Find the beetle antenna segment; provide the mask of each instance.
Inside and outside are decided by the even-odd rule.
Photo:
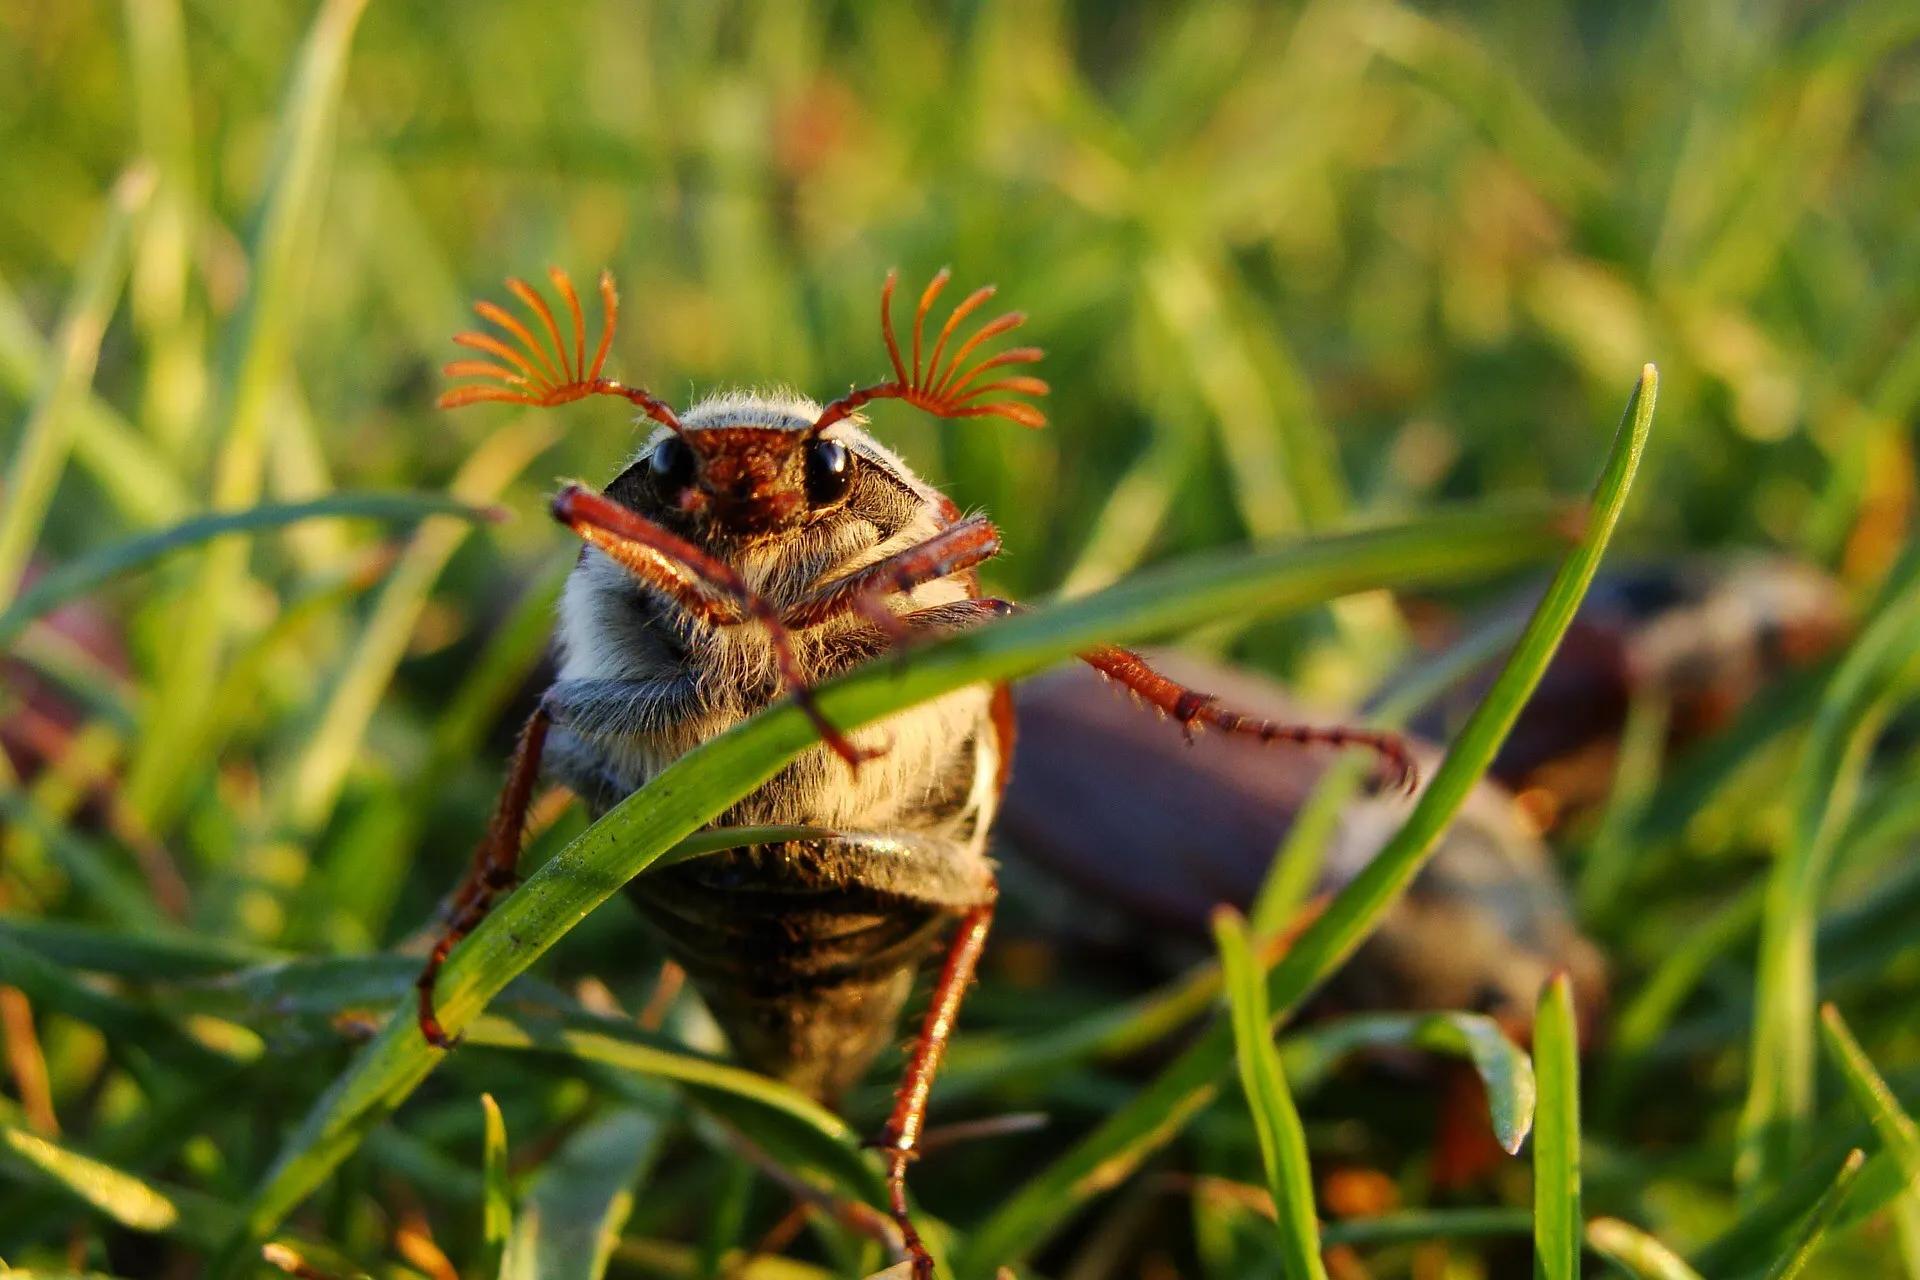
[[[916,309],[911,338],[911,369],[903,358],[890,311],[898,275],[889,270],[881,294],[880,323],[894,377],[892,381],[854,390],[828,405],[810,429],[813,435],[846,418],[874,399],[899,399],[943,418],[999,417],[1033,429],[1045,425],[1045,417],[1037,407],[1014,400],[981,400],[996,394],[1043,396],[1050,390],[1044,380],[1025,374],[1013,374],[975,385],[981,375],[995,369],[1039,361],[1044,353],[1037,347],[1010,348],[967,366],[966,362],[981,344],[1022,325],[1026,314],[1012,311],[984,323],[947,355],[948,345],[960,323],[995,293],[993,285],[974,290],[952,310],[923,360],[925,326],[928,313],[951,276],[943,267],[922,291]]]
[[[603,271],[598,283],[603,315],[602,331],[589,364],[586,353],[586,326],[580,298],[567,272],[553,266],[548,275],[566,308],[572,341],[566,342],[556,315],[543,296],[520,278],[508,278],[506,288],[525,306],[544,333],[544,341],[520,319],[489,300],[475,302],[474,312],[513,341],[485,331],[464,331],[454,336],[455,343],[493,359],[460,359],[444,365],[442,373],[451,378],[478,377],[486,382],[449,388],[437,400],[439,408],[450,409],[481,402],[501,402],[547,408],[596,395],[618,396],[637,406],[649,418],[681,434],[683,428],[670,407],[646,391],[601,375],[618,321],[618,297],[610,271]]]

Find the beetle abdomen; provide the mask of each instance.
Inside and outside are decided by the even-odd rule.
[[[928,857],[940,873],[927,878],[949,888],[930,896],[889,891],[879,870],[887,856],[833,842],[758,847],[709,857],[642,876],[628,890],[690,978],[744,1064],[831,1104],[856,1082],[891,1040],[918,967],[987,868],[975,854],[965,868],[940,855],[956,852],[951,846],[902,850],[893,857]]]

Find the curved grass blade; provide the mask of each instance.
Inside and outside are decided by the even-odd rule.
[[[513,1212],[508,1161],[507,1136],[501,1110],[491,1094],[483,1093],[480,1098],[484,1119],[482,1220],[482,1245],[478,1275],[485,1278],[498,1277],[513,1227]]]
[[[1585,529],[1540,601],[1513,652],[1401,828],[1377,856],[1302,933],[1268,979],[1270,1006],[1284,1018],[1351,955],[1423,865],[1426,855],[1487,768],[1556,649],[1590,583],[1621,514],[1650,431],[1657,386],[1656,370],[1649,364],[1635,387],[1596,489]],[[1012,1196],[971,1236],[955,1267],[962,1277],[987,1275],[1023,1256],[1051,1235],[1083,1201],[1123,1180],[1146,1155],[1169,1140],[1214,1097],[1231,1058],[1231,1038],[1218,1023],[1142,1092]]]
[[[340,493],[305,502],[265,504],[243,510],[202,515],[173,526],[102,548],[64,564],[41,577],[0,614],[0,645],[10,644],[32,621],[97,588],[117,576],[151,564],[176,552],[226,535],[281,528],[307,520],[322,518],[360,518],[409,523],[440,514],[475,521],[498,519],[497,509],[472,505],[447,495],[394,493]]]
[[[1587,1225],[1586,1240],[1590,1246],[1637,1280],[1702,1280],[1700,1274],[1656,1238],[1617,1218],[1595,1218]]]
[[[0,490],[6,497],[0,508],[0,602],[12,601],[70,453],[76,417],[74,406],[90,389],[103,337],[127,273],[133,223],[154,185],[151,170],[141,165],[122,176],[112,192],[104,227],[88,256],[61,321],[55,345],[56,359],[29,413]]]
[[[1771,1266],[1766,1274],[1766,1280],[1792,1280],[1803,1270],[1841,1209],[1861,1172],[1866,1159],[1863,1151],[1855,1149],[1848,1156],[1832,1183],[1800,1226],[1794,1246]]]
[[[622,1107],[599,1116],[573,1134],[533,1180],[515,1216],[515,1227],[499,1274],[502,1280],[601,1280],[633,1204],[634,1188],[659,1150],[667,1128],[661,1115],[641,1107]]]
[[[1213,927],[1222,967],[1241,1084],[1252,1118],[1278,1226],[1281,1270],[1286,1276],[1325,1280],[1311,1170],[1304,1132],[1273,1042],[1264,980],[1254,961],[1244,920],[1229,908],[1221,908],[1214,916]]]
[[[1551,980],[1542,995],[1535,1022],[1534,1057],[1539,1080],[1540,1098],[1533,1149],[1535,1273],[1538,1280],[1578,1280],[1582,1234],[1577,1035],[1570,980],[1563,973]]]
[[[1329,1021],[1285,1038],[1280,1046],[1289,1079],[1300,1089],[1318,1082],[1340,1058],[1361,1050],[1386,1048],[1415,1049],[1469,1060],[1485,1087],[1494,1135],[1509,1154],[1517,1153],[1533,1123],[1537,1094],[1534,1068],[1526,1053],[1508,1039],[1494,1020],[1481,1015],[1455,1013],[1362,1015]]]
[[[1343,594],[1403,582],[1475,575],[1531,558],[1555,537],[1551,516],[1457,514],[1407,525],[1329,536],[1253,553],[1199,558],[1144,575],[1096,596],[1049,606],[919,648],[905,661],[869,664],[818,689],[817,704],[836,723],[851,729],[958,688],[1028,675],[1094,644],[1153,636],[1231,613],[1282,612]],[[805,715],[787,701],[691,751],[555,856],[502,904],[450,959],[438,988],[439,1015],[450,1033],[459,1033],[491,998],[582,918],[665,852],[760,784],[816,740]],[[248,1215],[247,1238],[262,1236],[319,1184],[370,1128],[402,1101],[444,1056],[421,1041],[410,1010],[404,1006],[312,1109],[260,1186]],[[226,1257],[229,1273],[249,1251],[243,1238]]]
[[[1836,1007],[1831,1002],[1821,1009],[1822,1027],[1829,1053],[1858,1105],[1865,1112],[1886,1149],[1901,1168],[1910,1185],[1920,1189],[1920,1128],[1904,1111],[1888,1085],[1853,1036]]]

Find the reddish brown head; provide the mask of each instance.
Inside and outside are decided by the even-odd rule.
[[[894,334],[890,311],[897,276],[889,272],[881,297],[882,326],[893,378],[852,391],[822,408],[800,400],[739,395],[710,400],[683,418],[648,392],[601,376],[617,319],[617,296],[608,273],[599,282],[605,325],[589,359],[585,321],[577,293],[566,273],[554,267],[549,274],[565,307],[566,326],[538,293],[518,278],[506,283],[527,310],[531,325],[489,302],[476,303],[476,312],[500,332],[463,332],[454,341],[491,358],[458,360],[444,367],[447,375],[485,380],[445,391],[438,403],[446,409],[489,400],[545,408],[600,394],[624,398],[665,429],[646,457],[609,486],[609,495],[670,524],[722,540],[753,542],[794,528],[846,501],[859,465],[852,425],[842,426],[870,401],[895,398],[946,418],[998,417],[1031,427],[1044,425],[1043,415],[1030,404],[992,396],[1045,394],[1048,386],[1038,378],[1018,374],[981,381],[989,371],[1039,360],[1038,348],[1013,348],[967,363],[981,344],[1022,324],[1019,312],[998,316],[954,344],[957,326],[994,293],[991,287],[976,290],[957,305],[929,346],[924,340],[925,317],[950,276],[942,269],[921,294],[912,327],[910,367]]]
[[[691,409],[678,432],[660,433],[649,451],[609,486],[609,495],[678,530],[717,541],[752,542],[790,530],[841,505],[850,493],[859,463],[842,438],[814,436],[809,430],[816,408],[806,401],[732,394]]]

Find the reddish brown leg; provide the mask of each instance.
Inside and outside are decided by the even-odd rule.
[[[1339,748],[1362,748],[1374,752],[1383,763],[1383,779],[1397,789],[1410,792],[1418,783],[1418,771],[1408,746],[1398,735],[1342,726],[1314,726],[1282,723],[1251,717],[1218,704],[1216,697],[1186,687],[1157,672],[1135,652],[1105,645],[1080,656],[1084,661],[1178,723],[1190,737],[1196,726],[1211,727],[1227,733],[1251,737],[1265,743],[1274,741]]]
[[[539,773],[541,757],[550,723],[549,714],[542,708],[535,711],[522,731],[495,813],[448,910],[447,923],[416,981],[419,1027],[425,1039],[435,1047],[450,1048],[455,1041],[446,1034],[435,1013],[434,988],[447,956],[483,919],[499,896],[514,887],[523,831]]]
[[[978,517],[953,524],[922,542],[822,586],[785,613],[783,621],[793,630],[804,630],[851,611],[867,612],[862,603],[910,590],[970,569],[997,555],[1001,546],[998,530],[986,518]]]
[[[1135,652],[1106,645],[1081,655],[1081,659],[1178,723],[1190,738],[1198,725],[1267,742],[1368,749],[1381,758],[1384,782],[1408,793],[1418,784],[1418,768],[1404,740],[1395,734],[1341,726],[1315,726],[1281,723],[1246,715],[1219,704],[1215,696],[1191,689],[1159,673]],[[917,620],[962,627],[1018,612],[1020,606],[994,598],[977,598],[904,615],[899,621],[910,628]]]
[[[954,1027],[961,1002],[973,978],[992,920],[997,892],[995,887],[986,901],[964,914],[949,947],[885,1128],[877,1144],[886,1155],[891,1208],[913,1266],[914,1280],[932,1280],[933,1261],[911,1220],[905,1185],[906,1165],[916,1156],[924,1127],[930,1091]]]
[[[751,618],[767,630],[783,682],[819,733],[824,743],[853,768],[872,756],[858,749],[819,711],[793,653],[789,628],[768,603],[752,591],[731,566],[613,501],[576,485],[567,485],[553,498],[553,516],[636,576],[701,619],[718,626],[737,625]]]

